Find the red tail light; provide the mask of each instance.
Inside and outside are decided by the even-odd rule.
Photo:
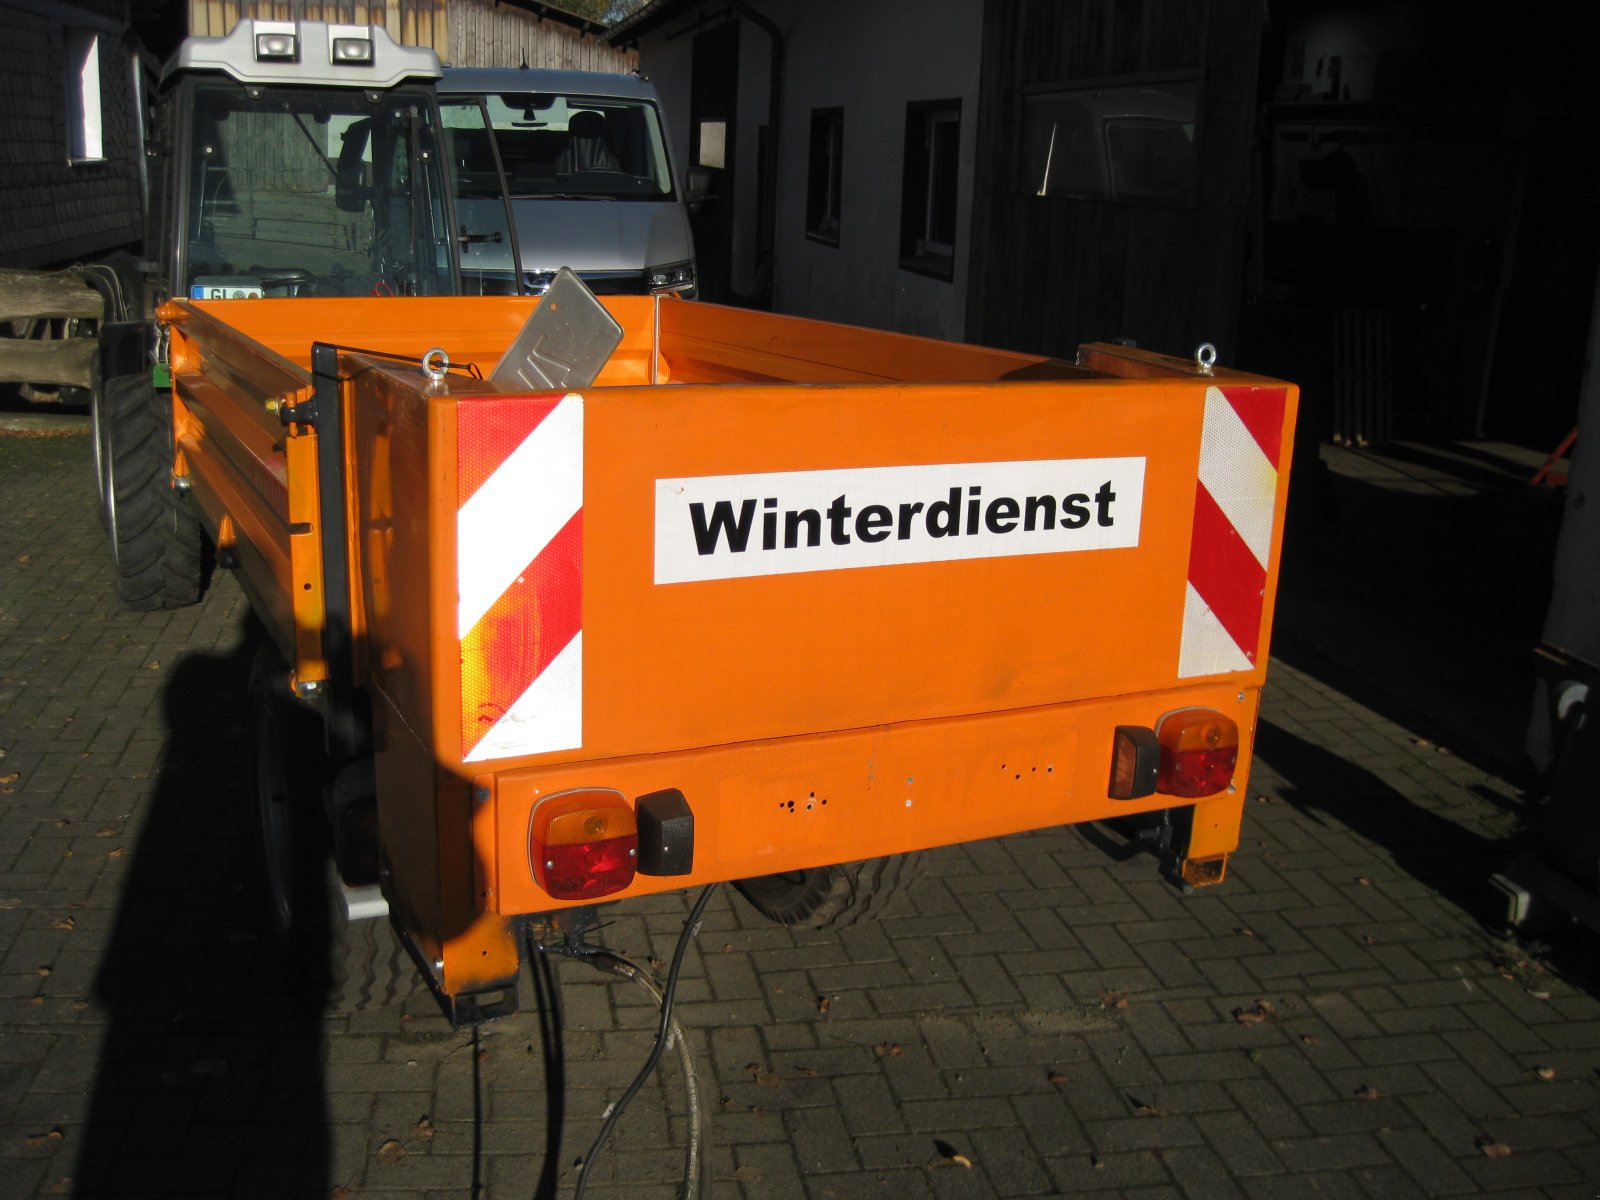
[[[1238,757],[1239,736],[1236,722],[1215,711],[1207,709],[1186,709],[1167,714],[1158,724],[1157,736],[1160,746],[1160,764],[1157,777],[1157,791],[1169,795],[1188,798],[1209,796],[1226,790],[1232,781]]]
[[[580,789],[546,797],[534,806],[530,822],[529,851],[535,882],[554,898],[577,900],[592,899],[618,892],[632,882],[636,870],[638,839],[635,813],[621,794],[607,789]]]

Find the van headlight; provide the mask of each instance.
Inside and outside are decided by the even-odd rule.
[[[652,293],[694,293],[696,284],[694,264],[692,260],[678,263],[648,267],[645,273],[648,290]]]

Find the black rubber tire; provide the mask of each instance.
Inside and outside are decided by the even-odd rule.
[[[416,969],[387,919],[348,920],[342,901],[332,838],[322,792],[330,775],[321,747],[321,732],[316,715],[289,697],[284,682],[288,673],[271,646],[264,643],[253,659],[249,691],[251,720],[250,769],[259,851],[271,933],[287,960],[299,994],[323,1011],[349,1013],[399,1004],[421,986]]]
[[[202,577],[202,532],[196,515],[171,484],[172,440],[169,415],[162,409],[167,397],[155,391],[142,374],[109,378],[100,389],[97,417],[102,434],[99,445],[105,479],[103,513],[112,548],[118,600],[125,609],[140,611],[170,609],[198,602]]]
[[[896,894],[910,886],[920,876],[923,863],[922,851],[752,878],[736,881],[736,888],[757,911],[782,925],[798,928],[843,928],[876,917]]]

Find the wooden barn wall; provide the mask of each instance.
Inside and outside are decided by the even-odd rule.
[[[430,47],[450,66],[522,66],[617,72],[634,71],[638,53],[611,48],[602,37],[496,0],[354,0],[265,0],[237,2],[189,0],[190,33],[205,36],[224,36],[241,18],[326,20],[332,22],[382,25],[401,44]]]
[[[189,0],[189,33],[194,36],[225,36],[243,18],[274,20],[320,20],[335,23],[383,26],[398,43],[431,48],[442,58],[447,57],[448,35],[446,20],[447,0],[333,0],[319,3],[314,0],[262,0],[255,2],[225,2],[221,0]]]
[[[1187,355],[1203,340],[1217,344],[1225,364],[1233,344],[1248,250],[1247,220],[1263,5],[1259,0],[986,0],[967,337],[974,342],[1068,357],[1085,341],[1130,337],[1146,348]],[[1021,178],[1022,95],[1030,85],[1074,84],[1166,72],[1195,72],[1200,86],[1196,200],[1191,207],[1028,195]]]
[[[0,112],[5,113],[6,132],[0,142],[0,267],[40,268],[63,265],[137,243],[142,235],[138,141],[131,55],[125,39],[126,5],[115,0],[84,0],[79,4],[53,6],[53,10],[0,6],[0,36],[5,68],[0,74]],[[99,31],[104,158],[98,161],[69,163],[67,38],[69,27]]]
[[[449,0],[448,11],[450,33],[448,53],[440,52],[450,65],[465,67],[512,67],[549,68],[624,73],[637,70],[638,52],[614,49],[601,36],[583,33],[557,20],[545,20],[505,5],[458,0]]]

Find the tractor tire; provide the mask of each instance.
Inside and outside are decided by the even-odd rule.
[[[777,923],[794,928],[840,928],[877,917],[894,896],[911,885],[921,875],[923,852],[914,852],[735,881],[736,888],[756,910]]]
[[[321,1011],[344,1014],[399,1004],[419,989],[418,972],[387,919],[349,920],[343,903],[331,829],[326,814],[323,792],[329,778],[318,717],[287,694],[287,671],[270,645],[264,642],[254,657],[249,690],[251,719],[250,760],[260,864],[263,872],[271,933],[290,968],[297,993]]]
[[[202,576],[202,534],[198,519],[171,484],[172,451],[170,418],[162,406],[164,399],[141,374],[112,377],[101,386],[96,406],[97,470],[103,472],[103,515],[112,547],[117,597],[124,608],[136,611],[168,609],[193,604],[199,599]]]

